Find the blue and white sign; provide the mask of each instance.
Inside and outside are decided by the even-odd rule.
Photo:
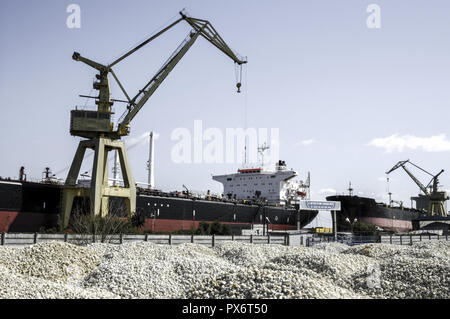
[[[340,211],[341,207],[341,203],[338,201],[318,201],[304,200],[300,200],[300,209],[307,210],[315,210],[336,211]]]

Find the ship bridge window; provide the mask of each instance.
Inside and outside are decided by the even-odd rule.
[[[271,175],[271,178],[275,178],[276,176],[275,175]]]
[[[231,181],[233,179],[231,178],[227,178],[227,181]]]

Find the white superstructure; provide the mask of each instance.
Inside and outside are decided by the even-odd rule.
[[[238,169],[238,173],[223,175],[218,175],[211,177],[215,180],[223,184],[223,197],[230,199],[243,200],[266,200],[268,204],[276,204],[282,206],[297,203],[301,199],[309,198],[309,173],[306,183],[292,180],[299,175],[294,170],[287,170],[285,162],[280,160],[276,165],[275,171],[267,170],[261,167],[253,168]]]

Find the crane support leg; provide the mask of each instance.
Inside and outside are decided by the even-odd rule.
[[[60,228],[65,229],[69,224],[73,203],[74,197],[86,197],[90,198],[90,213],[94,216],[100,216],[105,217],[108,213],[108,203],[111,196],[125,198],[127,212],[127,216],[130,217],[136,212],[136,187],[131,172],[126,153],[124,142],[103,137],[99,137],[93,139],[81,141],[74,158],[64,187],[61,211]],[[93,169],[90,189],[76,186],[76,183],[85,152],[87,148],[93,149],[95,153],[93,165]],[[118,150],[119,157],[124,183],[124,187],[110,187],[108,183],[108,152]]]
[[[448,215],[447,214],[444,206],[442,201],[438,201],[430,200],[429,209],[429,215],[432,216],[440,216],[444,217]]]

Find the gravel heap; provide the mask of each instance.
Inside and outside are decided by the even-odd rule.
[[[153,244],[146,242],[125,243],[121,245],[107,244],[91,244],[83,247],[61,242],[48,242],[22,248],[5,246],[0,247],[0,298],[247,298],[450,298],[450,242],[436,241],[404,246],[381,244],[370,244],[351,247],[342,244],[330,243],[317,245],[311,248],[226,242],[211,248],[196,244],[183,244],[175,246]]]

